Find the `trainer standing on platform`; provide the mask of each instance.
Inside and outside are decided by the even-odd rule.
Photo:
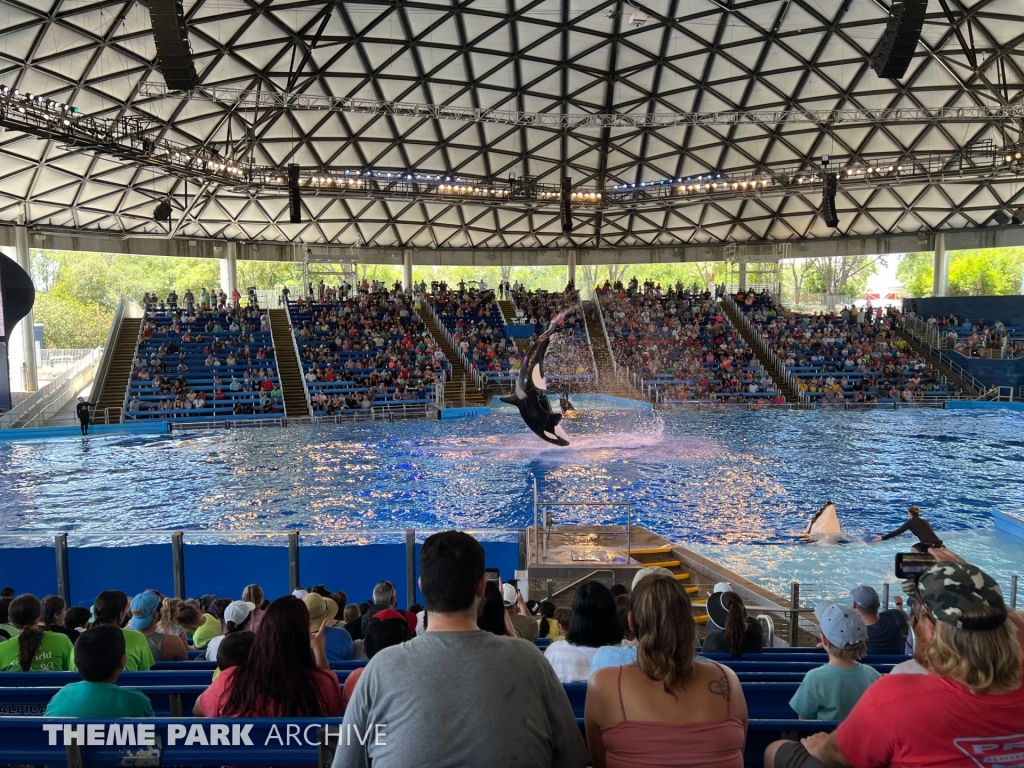
[[[82,435],[88,435],[88,431],[90,420],[90,409],[96,405],[85,401],[84,397],[79,397],[76,407],[76,414],[80,422]]]
[[[886,534],[873,538],[874,542],[890,539],[910,530],[920,541],[912,547],[918,551],[926,551],[932,548],[943,548],[943,543],[936,535],[927,521],[920,517],[920,508],[916,505],[911,505],[908,510],[909,519],[900,527]]]

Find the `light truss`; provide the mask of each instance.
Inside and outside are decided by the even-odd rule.
[[[218,103],[229,107],[268,110],[323,110],[384,116],[491,123],[522,127],[543,127],[562,130],[597,128],[654,129],[681,126],[709,126],[811,124],[819,125],[943,122],[981,122],[1004,121],[1024,118],[1024,103],[1001,105],[933,107],[907,107],[872,109],[734,111],[701,113],[595,114],[563,114],[514,111],[330,96],[317,94],[200,86],[191,92],[171,91],[161,82],[143,82],[140,89],[141,96],[152,98],[174,98]]]

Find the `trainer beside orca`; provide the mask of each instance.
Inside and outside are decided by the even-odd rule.
[[[542,439],[550,443],[561,446],[569,445],[568,437],[560,425],[562,415],[553,413],[548,398],[546,384],[543,373],[543,359],[556,326],[553,322],[528,352],[524,359],[516,385],[515,394],[500,398],[501,401],[516,406],[527,426]]]

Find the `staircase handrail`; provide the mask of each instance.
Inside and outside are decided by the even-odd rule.
[[[761,351],[762,355],[770,361],[784,381],[789,385],[799,402],[808,403],[808,396],[800,391],[796,381],[796,375],[787,368],[779,357],[764,340],[763,336],[737,304],[733,295],[727,293],[723,300],[726,305],[731,308],[751,337],[757,344]]]
[[[909,335],[920,343],[935,357],[974,390],[978,397],[982,397],[988,392],[989,386],[977,379],[943,350],[929,341],[933,334],[937,344],[939,338],[938,331],[938,326],[931,326],[916,315],[908,314],[903,318],[903,328]]]
[[[599,298],[595,296],[595,303],[602,332],[611,363],[613,372],[617,370],[617,364],[613,348],[612,348],[603,316],[603,311]]]
[[[83,386],[75,385],[75,390],[69,395],[65,390],[92,367],[94,375],[102,356],[102,348],[97,348],[90,351],[58,376],[40,388],[0,417],[0,429],[31,426],[37,419],[42,418],[44,426],[47,416],[62,409]],[[32,413],[41,408],[39,413]]]
[[[288,328],[288,334],[290,338],[302,385],[307,409],[307,415],[312,417],[313,413],[307,381],[303,369],[303,362],[301,357],[299,351],[290,312],[290,308],[288,300],[283,302]],[[285,416],[287,419],[287,404],[285,398],[282,404]],[[276,344],[275,346],[275,356],[277,355]],[[280,366],[278,366],[279,372],[280,378]]]
[[[457,359],[461,358],[464,370],[468,371],[473,378],[476,385],[480,388],[477,374],[475,370],[475,366],[470,366],[467,356],[463,355],[459,352],[458,346],[454,342],[454,338],[429,300],[424,296],[421,306],[426,307],[427,312],[444,337]]]
[[[103,347],[103,354],[93,384],[93,390],[98,398],[101,395],[114,353],[114,348],[125,316],[126,302],[122,296],[118,301],[107,337]],[[92,417],[95,419],[95,412]]]
[[[124,395],[120,409],[120,413],[118,423],[124,423],[129,404],[132,378],[134,371],[134,351],[133,353],[132,364],[129,372],[128,381],[126,382]],[[132,304],[140,313],[143,320],[140,324],[139,331],[134,348],[137,351],[142,340],[145,323],[146,314],[145,310],[132,299],[128,297],[122,297],[126,302],[126,313],[132,311]],[[106,423],[109,423],[109,408],[105,414]]]
[[[595,385],[597,384],[598,374],[596,359],[594,355],[593,346],[589,330],[589,325],[586,321],[586,316],[585,307],[582,299],[578,297],[577,300],[580,310],[580,316],[583,321],[583,325],[587,340],[594,376]]]

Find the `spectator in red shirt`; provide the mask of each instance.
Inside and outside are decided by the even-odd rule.
[[[820,733],[796,742],[775,742],[766,750],[765,768],[784,766],[844,768],[915,768],[1019,764],[1024,716],[1024,688],[1022,682],[1022,653],[1015,622],[1011,618],[997,582],[979,569],[964,562],[940,562],[903,586],[905,592],[919,601],[918,644],[930,674],[887,675],[869,687],[845,721],[831,734]]]

